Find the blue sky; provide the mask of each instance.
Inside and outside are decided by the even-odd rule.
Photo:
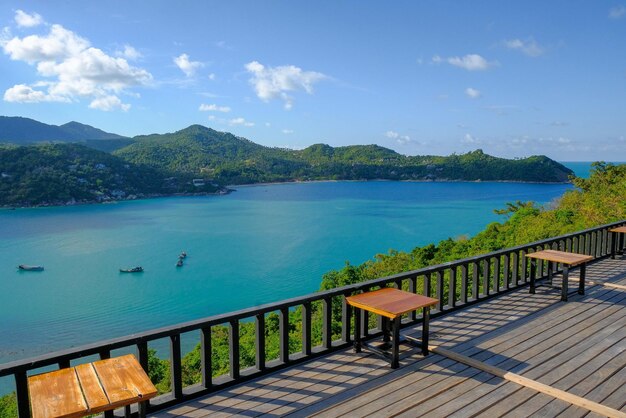
[[[6,1],[0,11],[0,115],[28,117],[56,125],[74,120],[124,135],[173,132],[195,123],[236,134],[265,145],[298,148],[321,142],[335,146],[376,143],[409,155],[460,153],[479,148],[497,156],[514,157],[544,154],[561,161],[588,160],[626,161],[626,0],[619,1],[481,2],[421,1],[376,2],[372,1],[121,1]]]

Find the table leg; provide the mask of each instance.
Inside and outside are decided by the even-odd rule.
[[[138,412],[139,418],[145,418],[147,413],[147,409],[148,403],[147,401],[145,402],[140,402],[138,405]]]
[[[548,277],[549,285],[552,286],[553,284],[553,275],[554,265],[555,263],[548,261],[547,260]]]
[[[390,322],[389,318],[382,316],[382,324],[383,338],[383,342],[388,343],[390,340],[390,332],[389,330],[390,326]]]
[[[536,271],[537,267],[535,259],[530,259],[530,286],[529,293],[531,294],[535,294],[535,285]]]
[[[579,285],[578,294],[583,295],[585,294],[585,285],[586,267],[586,263],[583,263],[580,268],[580,274]]]
[[[431,307],[425,307],[423,309],[423,313],[422,336],[422,354],[426,357],[429,353],[428,344],[429,346],[429,320],[430,316],[429,312]]]
[[[392,345],[391,368],[395,369],[399,367],[399,350],[400,330],[400,326],[401,316],[397,316],[392,323],[392,330],[393,334],[392,341]]]
[[[355,327],[354,334],[354,341],[353,345],[355,353],[360,353],[361,351],[361,309],[354,306],[354,329]]]
[[[562,287],[561,291],[562,289],[561,301],[567,301],[568,299],[568,286],[569,266],[567,265],[563,265],[563,270]]]
[[[109,410],[104,412],[104,418],[114,418],[114,415],[112,410]]]
[[[131,412],[130,405],[126,405],[124,409],[125,414],[125,418],[131,418]]]

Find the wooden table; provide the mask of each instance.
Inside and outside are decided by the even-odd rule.
[[[392,345],[390,360],[391,368],[399,368],[399,352],[401,315],[419,309],[423,310],[422,338],[421,345],[423,355],[428,355],[429,312],[431,307],[440,302],[436,299],[403,291],[393,288],[383,288],[378,290],[347,297],[346,298],[347,303],[355,308],[355,323],[354,344],[355,352],[361,352],[362,345],[361,336],[361,309],[380,315],[383,320],[383,341],[388,343],[390,338],[388,322],[391,321]],[[377,354],[386,354],[382,352]]]
[[[611,258],[615,260],[615,256],[619,249],[621,252],[623,249],[623,235],[619,234],[626,234],[626,226],[617,227],[609,230],[612,234],[612,239]]]
[[[561,290],[561,301],[568,301],[568,284],[569,268],[580,265],[580,278],[577,294],[584,295],[586,267],[586,263],[594,259],[594,257],[588,255],[566,252],[555,250],[543,250],[537,252],[526,254],[526,257],[531,259],[530,285],[530,289],[529,293],[534,294],[536,286],[535,282],[537,269],[536,264],[536,260],[543,260],[548,261],[548,277],[550,281],[552,280],[553,270],[552,262],[563,264],[563,272]]]
[[[125,406],[127,417],[130,413],[130,405],[139,402],[144,402],[157,395],[157,391],[147,375],[134,356],[130,354],[124,356],[102,360],[29,377],[28,382],[32,418],[73,417],[82,417],[86,415],[95,414]],[[145,417],[145,403],[139,407],[140,416]]]

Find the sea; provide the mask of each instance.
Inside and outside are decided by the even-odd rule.
[[[409,251],[415,247],[453,237],[472,236],[491,222],[504,220],[492,210],[504,207],[507,202],[519,200],[550,204],[572,185],[493,182],[349,182],[345,181],[242,186],[225,196],[173,197],[120,202],[109,204],[0,210],[0,364],[63,349],[306,294],[318,290],[324,273],[344,266],[346,262],[359,264],[391,249]],[[18,271],[18,264],[43,265],[46,270],[39,272]],[[121,273],[118,269],[142,266],[144,273]],[[182,267],[177,267],[176,262],[182,250],[188,254]],[[188,351],[198,340],[184,344]],[[586,169],[581,165],[572,168],[582,173]],[[5,386],[0,379],[0,394]]]

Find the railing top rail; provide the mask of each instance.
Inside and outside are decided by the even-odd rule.
[[[116,338],[76,347],[26,359],[18,360],[0,365],[0,377],[23,371],[52,365],[62,361],[98,354],[104,351],[122,348],[179,334],[197,330],[242,319],[251,318],[257,315],[301,305],[308,302],[318,301],[383,285],[393,282],[448,269],[523,250],[533,249],[538,246],[548,244],[569,238],[626,224],[626,219],[620,221],[564,235],[500,250],[467,258],[381,278],[297,297],[231,312],[212,316]]]

